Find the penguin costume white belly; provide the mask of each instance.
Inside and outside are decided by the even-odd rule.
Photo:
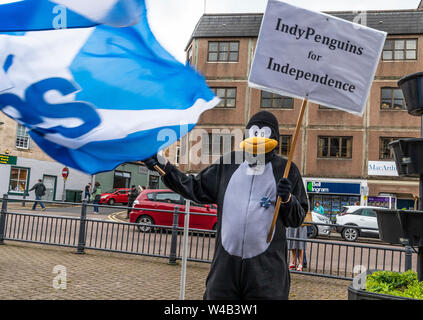
[[[290,282],[287,260],[287,244],[285,227],[298,227],[303,223],[305,215],[308,210],[308,201],[300,173],[296,165],[292,163],[288,179],[282,179],[287,160],[277,155],[274,150],[279,140],[279,127],[276,117],[269,112],[263,111],[253,115],[246,128],[247,138],[241,145],[245,152],[245,161],[236,164],[235,160],[241,158],[234,152],[224,155],[219,161],[200,172],[197,176],[183,174],[171,164],[160,164],[155,157],[143,161],[151,169],[158,164],[166,173],[162,178],[164,183],[171,189],[185,197],[199,203],[216,203],[218,207],[218,219],[215,252],[210,271],[207,278],[204,299],[220,300],[229,299],[288,299]],[[268,244],[267,237],[272,221],[278,194],[283,200],[272,239]]]

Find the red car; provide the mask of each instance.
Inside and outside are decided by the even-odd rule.
[[[182,212],[179,216],[178,223],[180,227],[184,226],[185,199],[180,195],[170,190],[162,189],[149,189],[142,192],[134,202],[133,209],[130,213],[129,218],[129,222],[134,223],[141,223],[168,226],[172,226],[173,222],[173,212],[175,207],[178,207],[179,211]],[[217,221],[217,206],[212,204],[201,205],[191,201],[190,206],[190,219],[189,228],[208,230],[215,230]],[[152,228],[148,226],[139,226],[139,230],[143,232],[149,232]],[[151,211],[147,209],[158,210],[167,210],[171,212]],[[206,215],[196,215],[192,213],[213,214],[212,216]],[[142,208],[148,210],[136,210],[136,208]]]
[[[101,200],[100,198],[99,204],[115,205],[113,204],[117,203],[128,204],[128,193],[130,189],[128,188],[117,188],[110,191],[101,194]]]

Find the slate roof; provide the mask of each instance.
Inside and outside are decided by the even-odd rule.
[[[201,17],[191,37],[191,38],[218,37],[257,37],[260,29],[263,14],[206,14]],[[367,11],[367,26],[386,32],[391,35],[408,34],[423,34],[423,11],[413,10],[372,11]],[[352,22],[358,14],[350,11],[348,12],[325,12],[332,15]]]

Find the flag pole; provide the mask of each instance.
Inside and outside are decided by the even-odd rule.
[[[299,116],[297,122],[295,131],[292,143],[284,173],[283,178],[288,178],[289,173],[294,153],[299,133],[302,124],[305,111],[308,104],[308,99],[304,97],[302,104]],[[272,222],[270,230],[267,239],[267,244],[271,241],[273,233],[279,213],[280,207],[282,201],[280,197],[278,196],[276,204]]]

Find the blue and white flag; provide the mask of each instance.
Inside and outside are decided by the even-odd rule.
[[[145,0],[25,0],[0,6],[0,111],[27,127],[31,138],[52,158],[68,166],[90,174],[112,170],[121,163],[146,159],[174,143],[195,126],[201,113],[213,107],[220,101],[207,86],[204,78],[191,68],[180,63],[167,52],[155,38],[148,24]]]

